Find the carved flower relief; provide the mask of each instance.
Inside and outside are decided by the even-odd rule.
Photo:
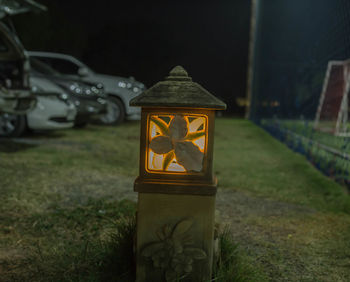
[[[192,247],[193,242],[192,237],[187,233],[193,224],[193,221],[187,219],[178,222],[173,229],[168,225],[164,225],[161,229],[156,232],[159,241],[148,244],[142,249],[141,254],[144,257],[151,260],[153,264],[153,267],[161,269],[164,271],[165,279],[167,281],[176,281],[185,277],[191,273],[193,269],[193,262],[196,260],[202,260],[207,258],[207,254],[201,249]]]
[[[154,115],[150,117],[151,123],[151,139],[149,145],[150,151],[150,164],[149,168],[158,170],[173,171],[190,171],[199,172],[203,169],[203,164],[205,140],[205,117],[193,117],[180,115],[170,116],[170,122],[166,124],[165,120]]]

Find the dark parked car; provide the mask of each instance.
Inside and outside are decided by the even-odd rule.
[[[105,90],[108,95],[108,114],[101,118],[101,122],[112,125],[122,123],[124,119],[131,120],[140,120],[141,112],[140,108],[134,107],[130,107],[129,104],[130,100],[140,94],[146,89],[143,83],[137,81],[132,77],[127,78],[125,77],[114,76],[97,73],[78,59],[72,56],[64,54],[48,52],[35,52],[29,51],[29,55],[45,63],[66,77],[68,77],[86,82],[95,82],[97,81],[103,83]]]
[[[64,92],[70,94],[70,100],[73,101],[77,109],[77,114],[75,124],[77,126],[83,126],[90,121],[99,117],[107,113],[107,96],[104,91],[103,85],[98,83],[97,84],[84,82],[64,77],[59,73],[46,64],[34,58],[30,59],[31,70],[30,75],[34,77],[43,77],[53,82],[64,90]]]
[[[33,108],[35,105],[36,100],[34,95],[30,92],[29,77],[29,58],[20,41],[13,27],[11,20],[12,15],[30,10],[30,5],[22,5],[27,3],[27,1],[21,1],[18,3],[15,1],[1,1],[0,4],[0,82],[0,113],[9,113],[22,114]]]

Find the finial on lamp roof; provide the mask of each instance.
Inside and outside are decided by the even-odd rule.
[[[169,75],[172,76],[188,76],[188,74],[186,70],[181,66],[177,65],[179,66],[174,67],[170,72]]]
[[[168,77],[166,77],[166,80],[183,81],[191,81],[192,79],[193,78],[189,77],[187,72],[183,67],[178,65],[179,66],[174,67],[170,72]]]

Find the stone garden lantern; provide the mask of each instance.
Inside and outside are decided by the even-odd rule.
[[[137,281],[175,281],[180,278],[184,281],[209,281],[211,274],[213,245],[215,198],[217,182],[212,170],[213,162],[213,143],[215,110],[224,110],[226,105],[191,79],[182,67],[178,66],[173,69],[165,80],[158,83],[137,97],[130,101],[130,106],[142,106],[141,123],[140,168],[139,176],[135,182],[134,188],[138,193],[137,234],[136,248],[137,256]]]

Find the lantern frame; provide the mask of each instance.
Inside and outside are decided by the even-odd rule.
[[[213,173],[213,148],[214,142],[215,111],[207,109],[175,108],[172,108],[142,108],[141,117],[141,131],[140,154],[140,159],[139,176],[135,182],[135,191],[140,192],[156,192],[180,194],[197,194],[212,195],[216,193],[216,186],[217,180]],[[189,172],[179,173],[159,171],[148,171],[147,166],[147,155],[149,135],[149,115],[157,115],[159,114],[163,114],[170,115],[175,114],[189,115],[194,114],[206,117],[207,121],[206,128],[206,147],[203,160],[203,168],[201,172]],[[188,189],[189,185],[193,185],[193,189]]]
[[[147,119],[147,131],[148,135],[146,139],[145,170],[149,173],[161,173],[179,175],[195,174],[196,175],[203,175],[206,168],[204,158],[207,154],[207,150],[208,136],[207,132],[208,116],[206,115],[193,113],[163,112],[165,113],[148,114]],[[185,164],[180,163],[176,154],[176,144],[185,142],[187,144],[191,144],[191,150],[193,149],[198,159],[193,163],[187,164],[187,170]],[[179,122],[186,122],[186,128],[175,129],[177,131],[182,130],[183,137],[177,138],[172,136],[170,132],[170,127],[177,117]],[[167,153],[157,153],[151,147],[153,141],[154,143],[157,137],[158,139],[163,136],[162,140],[158,142],[158,150],[167,150]],[[168,154],[169,158],[166,162],[166,157]],[[164,143],[159,146],[159,142]],[[199,167],[199,162],[196,161],[200,161],[200,170]],[[194,134],[194,138],[190,136]]]
[[[141,116],[141,130],[140,155],[141,159],[140,160],[139,175],[146,179],[147,178],[155,179],[162,178],[160,179],[193,180],[197,180],[210,181],[212,178],[212,162],[208,161],[212,159],[214,120],[213,120],[215,112],[207,109],[190,109],[186,108],[182,109],[170,108],[143,108]],[[154,115],[181,115],[188,116],[192,114],[202,116],[206,118],[205,135],[206,140],[205,145],[203,163],[203,169],[199,172],[186,171],[182,172],[160,171],[152,170],[148,168],[148,158],[149,140],[150,138],[149,133],[150,123],[149,116]]]
[[[141,133],[140,152],[139,175],[135,182],[135,191],[142,192],[161,192],[174,193],[197,194],[215,194],[216,190],[216,179],[213,174],[212,170],[213,166],[213,143],[215,120],[215,111],[208,109],[180,108],[142,108],[141,119]],[[149,137],[149,115],[159,115],[157,114],[172,115],[180,114],[183,115],[190,115],[192,114],[206,117],[207,120],[205,130],[206,141],[203,162],[203,169],[199,172],[176,172],[150,171],[147,168],[147,160]],[[195,191],[191,189],[181,189],[189,185],[193,185],[199,191]],[[204,189],[200,190],[202,188],[198,186],[205,186]],[[170,184],[173,189],[168,189]],[[164,185],[165,189],[161,189]]]
[[[134,186],[134,191],[145,193],[191,194],[200,195],[215,195],[217,180],[213,173],[213,151],[215,116],[215,110],[225,110],[227,105],[211,94],[198,84],[192,81],[192,79],[180,65],[171,70],[169,76],[130,101],[130,106],[140,106],[142,110],[141,113],[141,129],[140,152],[139,175],[135,181]],[[181,172],[153,169],[149,169],[148,155],[150,151],[150,124],[149,117],[152,115],[161,115],[166,116],[179,115],[186,116],[197,115],[206,117],[206,125],[204,129],[206,134],[205,149],[203,152],[202,170],[198,172],[189,170]],[[181,165],[176,155],[176,142],[180,142],[193,141],[185,138],[178,141],[168,134],[171,143],[167,146],[172,148],[169,152],[174,150],[175,157],[177,165]]]

